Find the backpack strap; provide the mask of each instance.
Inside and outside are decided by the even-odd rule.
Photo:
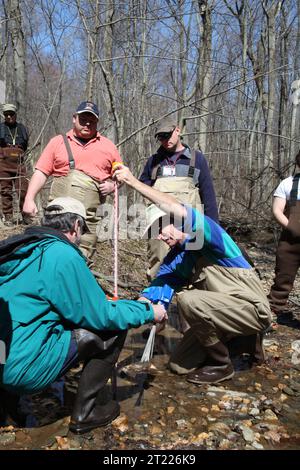
[[[297,201],[298,191],[299,181],[300,177],[300,173],[297,173],[293,178],[292,191],[291,189],[289,204],[291,205],[295,205]]]
[[[69,166],[71,170],[74,169],[75,169],[75,163],[71,148],[67,137],[64,133],[62,136],[64,141],[65,146],[67,150],[69,162]]]

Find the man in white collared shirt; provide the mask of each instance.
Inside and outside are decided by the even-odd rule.
[[[273,208],[273,213],[276,220],[282,227],[282,231],[277,249],[276,255],[275,278],[269,294],[269,299],[272,311],[277,315],[286,311],[288,298],[293,286],[297,272],[300,266],[300,150],[295,158],[296,170],[294,176],[290,176],[282,181],[276,189],[274,193]]]

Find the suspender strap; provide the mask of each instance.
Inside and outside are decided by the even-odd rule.
[[[0,138],[1,140],[5,140],[5,125],[6,124],[2,123],[0,125]]]
[[[193,149],[191,152],[191,158],[189,167],[188,176],[189,177],[193,178],[195,170],[196,151]]]
[[[191,150],[191,157],[189,166],[188,175],[187,176],[192,178],[194,177],[195,167],[196,156],[196,152],[193,148],[193,150]],[[151,181],[155,181],[160,173],[160,170],[161,166],[159,161],[152,169],[151,176]]]
[[[64,133],[62,136],[65,144],[65,146],[67,150],[69,162],[69,166],[71,170],[74,169],[75,169],[75,163],[74,159],[69,142],[67,137]]]
[[[160,167],[160,163],[156,164],[152,169],[151,176],[151,181],[155,181],[157,178],[157,174]]]
[[[293,177],[293,182],[292,189],[290,195],[290,202],[289,200],[290,205],[295,205],[297,201],[298,191],[299,182],[300,176],[300,172]]]
[[[20,123],[18,123],[18,130],[20,131],[19,135],[23,138],[24,143],[26,143],[27,145],[28,137],[25,126]]]

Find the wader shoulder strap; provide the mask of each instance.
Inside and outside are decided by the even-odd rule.
[[[75,169],[75,163],[71,148],[67,137],[64,133],[62,136],[65,144],[65,146],[67,150],[69,162],[69,166],[71,170],[74,169]]]
[[[191,151],[191,158],[189,167],[188,176],[189,177],[193,178],[194,177],[195,167],[196,156],[196,152],[193,148]]]
[[[27,131],[24,125],[20,123],[17,123],[17,127],[19,132],[19,135],[22,137],[23,141],[27,143],[28,139],[28,136]]]
[[[5,140],[5,125],[6,124],[2,123],[0,125],[0,138],[1,140]]]
[[[160,162],[156,163],[155,163],[152,169],[151,174],[151,181],[156,181],[157,177],[158,170],[160,167]]]
[[[191,157],[189,166],[188,175],[187,176],[192,178],[194,177],[195,167],[196,156],[196,152],[193,148],[193,150],[191,150]],[[160,161],[153,166],[151,174],[151,180],[154,181],[157,179],[159,169],[161,168]]]
[[[297,173],[293,178],[292,191],[291,189],[289,204],[291,205],[295,205],[297,201],[298,191],[299,181],[300,177],[300,173]]]

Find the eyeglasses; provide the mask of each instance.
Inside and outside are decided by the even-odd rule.
[[[15,116],[16,113],[12,111],[7,111],[9,112],[4,112],[3,115],[6,116]]]
[[[171,132],[165,133],[161,133],[156,136],[156,139],[159,141],[169,140],[173,133],[173,131]]]

